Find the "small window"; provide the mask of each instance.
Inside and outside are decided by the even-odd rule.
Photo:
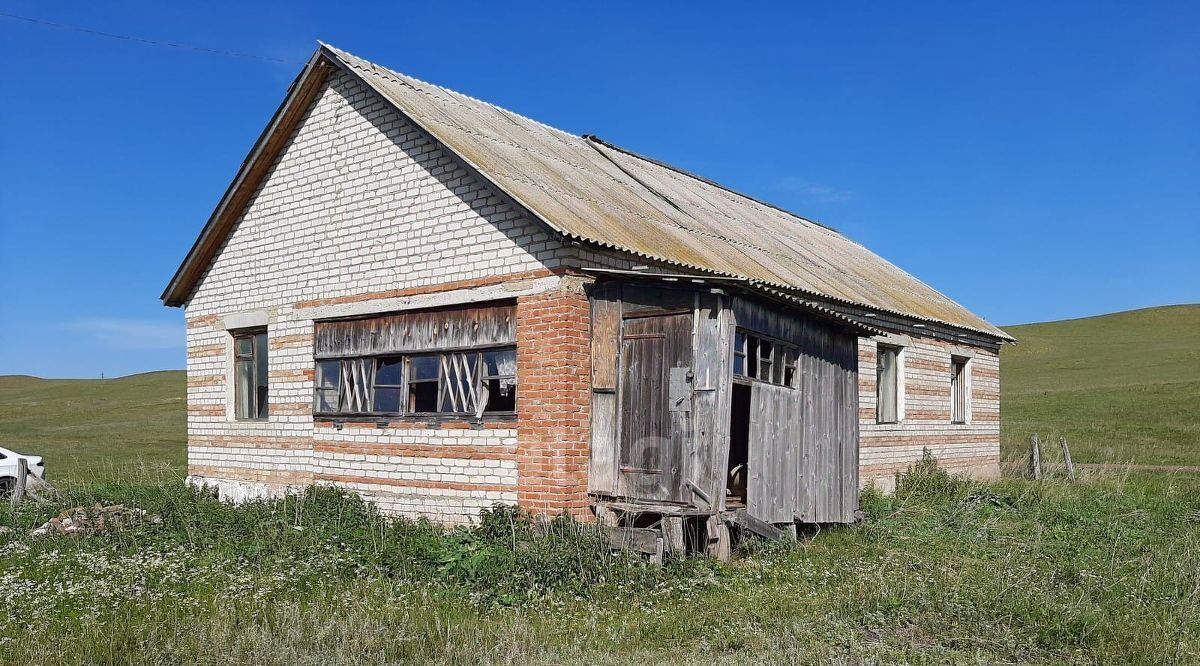
[[[782,378],[781,385],[796,389],[797,350],[790,348],[784,349],[784,355],[782,367]]]
[[[266,331],[257,331],[234,334],[235,388],[235,417],[240,420],[265,420],[268,416],[268,390],[267,335]]]
[[[417,413],[433,413],[438,411],[439,375],[439,355],[425,355],[408,357],[408,400],[407,411]]]
[[[377,359],[373,387],[372,411],[380,413],[400,413],[402,404],[404,359],[402,357],[386,359]]]
[[[483,368],[484,412],[514,412],[516,408],[516,349],[489,351],[483,353]]]
[[[774,360],[775,346],[771,341],[761,340],[758,345],[759,349],[759,359],[756,378],[768,382],[773,382],[772,371]]]
[[[877,363],[877,423],[896,423],[898,419],[898,389],[899,371],[898,367],[900,348],[878,344]]]
[[[969,393],[967,373],[968,365],[968,359],[956,357],[952,357],[951,366],[951,422],[955,424],[963,424],[967,423]]]
[[[794,388],[796,379],[797,348],[787,343],[767,339],[738,329],[735,333],[733,363],[733,376]]]
[[[316,386],[314,404],[314,412],[319,413],[332,413],[342,411],[341,388],[341,362],[336,360],[323,360],[316,363]]]

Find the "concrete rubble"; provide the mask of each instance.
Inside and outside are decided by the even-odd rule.
[[[120,504],[106,506],[97,504],[92,507],[76,507],[63,512],[58,516],[51,519],[31,532],[31,537],[52,536],[64,536],[85,533],[99,533],[132,526],[143,523],[160,524],[163,520],[158,516],[149,514],[142,509],[130,508]]]

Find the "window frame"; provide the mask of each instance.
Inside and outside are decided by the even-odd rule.
[[[469,355],[474,357],[473,380],[476,386],[475,395],[482,396],[482,388],[489,379],[513,379],[513,392],[519,391],[519,375],[515,364],[516,345],[507,344],[481,347],[428,350],[378,355],[314,357],[314,364],[337,361],[341,367],[344,363],[369,359],[375,362],[376,372],[370,387],[370,411],[320,411],[317,399],[320,390],[319,385],[314,384],[314,418],[323,419],[371,418],[400,418],[481,421],[487,418],[510,418],[517,414],[515,393],[513,400],[513,409],[486,411],[486,403],[476,411],[442,411],[447,395],[447,363],[452,355]],[[513,375],[486,375],[483,355],[490,352],[510,352],[514,355]],[[432,384],[435,388],[434,398],[437,409],[433,411],[413,409],[411,388],[420,384]],[[390,389],[400,388],[399,411],[381,411],[376,409],[375,387]],[[377,383],[379,365],[383,362],[403,359],[400,385]],[[432,358],[436,366],[436,377],[431,379],[413,379],[412,361],[424,357]],[[342,396],[345,389],[343,381],[339,394],[339,408],[346,404]]]
[[[371,392],[370,401],[371,408],[370,413],[392,413],[377,409],[378,389],[397,392],[397,407],[406,404],[407,395],[408,359],[402,355],[388,355],[384,356],[369,357],[374,365],[374,372],[370,388]],[[399,377],[397,383],[380,383],[380,368],[387,364],[399,364]]]
[[[971,391],[970,372],[971,358],[952,354],[950,365],[950,424],[955,425],[966,425],[970,423],[971,411],[970,406],[971,400],[970,395]]]
[[[737,326],[735,331],[731,372],[734,381],[744,383],[756,382],[796,389],[798,383],[799,347],[791,343],[746,329]],[[737,367],[740,359],[742,367],[740,373]],[[792,380],[785,383],[785,378]],[[791,370],[790,378],[787,374]]]
[[[891,425],[902,423],[903,419],[901,404],[901,396],[904,384],[902,379],[903,367],[901,359],[905,347],[897,345],[877,342],[876,347],[876,424]],[[891,367],[892,376],[890,384],[885,384],[883,376],[884,367],[883,362],[885,352],[893,355]],[[892,414],[889,420],[883,409],[884,402],[883,395],[885,385],[890,387],[893,394],[891,401]]]
[[[230,331],[232,367],[233,401],[233,419],[242,422],[262,422],[269,421],[270,415],[269,348],[268,331],[264,326]],[[250,397],[249,415],[242,415],[243,395],[244,390],[241,374],[242,364],[248,362],[250,367],[250,385],[255,388]],[[261,385],[265,390],[260,405],[259,390],[260,371],[265,368],[267,376]],[[238,349],[241,340],[249,340],[249,354],[244,354]]]

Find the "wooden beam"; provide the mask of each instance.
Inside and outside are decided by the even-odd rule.
[[[740,509],[729,514],[729,522],[743,529],[770,540],[782,540],[787,537],[787,533],[771,524],[755,517],[751,515],[744,509]]]
[[[645,528],[617,527],[604,528],[614,548],[636,552],[647,555],[654,556],[661,553],[663,547],[661,534],[658,530]]]

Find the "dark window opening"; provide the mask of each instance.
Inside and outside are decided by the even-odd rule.
[[[516,353],[515,349],[483,352],[483,383],[485,395],[485,403],[484,412],[507,412],[516,410]]]
[[[235,418],[242,420],[265,420],[268,416],[268,372],[267,335],[266,330],[234,334],[235,405]]]
[[[438,393],[439,367],[437,355],[427,355],[409,357],[408,400],[407,411],[411,413],[432,413],[438,411]]]

